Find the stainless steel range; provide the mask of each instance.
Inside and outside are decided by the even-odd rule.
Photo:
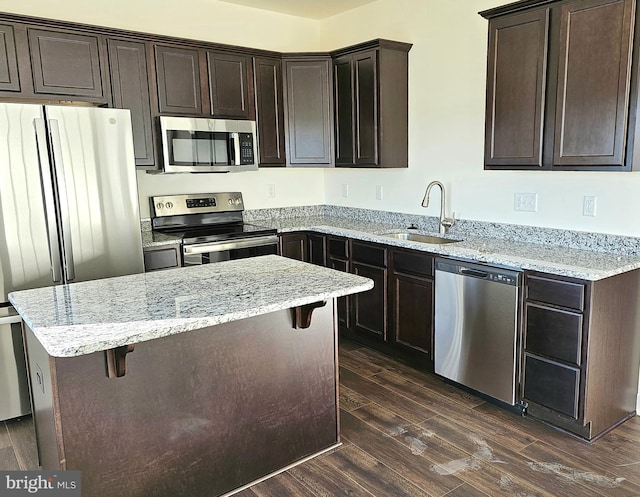
[[[185,266],[205,264],[229,260],[277,253],[278,238],[276,229],[253,225],[243,221],[244,203],[241,192],[189,194],[151,197],[152,227],[154,231],[182,237],[183,262]]]

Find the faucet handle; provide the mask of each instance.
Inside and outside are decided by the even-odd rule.
[[[451,218],[444,218],[440,221],[443,228],[444,226],[445,234],[448,230],[448,229],[455,225],[456,221],[455,216],[455,212],[453,212]]]

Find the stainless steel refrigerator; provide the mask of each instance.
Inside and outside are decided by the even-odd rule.
[[[142,272],[143,262],[135,167],[130,115],[128,110],[81,107],[2,103],[0,107],[0,400],[0,421],[28,413],[30,409],[20,325],[8,303],[8,293],[12,291]],[[110,296],[96,296],[106,299]]]

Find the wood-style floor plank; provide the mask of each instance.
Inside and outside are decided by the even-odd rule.
[[[353,497],[371,497],[373,495],[355,482],[347,475],[341,472],[337,472],[334,466],[330,464],[326,461],[326,457],[319,457],[291,469],[289,472],[292,475],[316,495],[320,497],[346,496]]]
[[[449,419],[440,416],[431,419],[421,424],[431,432],[447,440],[459,448],[471,454],[471,457],[465,460],[453,460],[442,465],[443,468],[449,468],[462,479],[473,484],[475,480],[475,475],[468,479],[466,471],[480,462],[485,463],[508,475],[514,481],[525,482],[536,490],[537,495],[552,497],[558,495],[571,495],[576,486],[554,474],[546,474],[538,470],[541,466],[535,466],[534,461],[525,457],[521,454],[492,440],[483,433],[474,431]],[[582,488],[579,497],[600,497],[599,493],[589,488]]]
[[[488,495],[472,486],[465,483],[445,495],[445,497],[489,497]]]
[[[348,412],[361,407],[370,403],[372,401],[362,395],[361,395],[345,386],[341,385],[339,391],[339,402],[340,408]]]
[[[319,497],[305,486],[293,476],[287,472],[285,472],[271,478],[251,487],[250,490],[258,497]]]
[[[356,350],[351,356],[365,358],[378,366],[383,367],[386,371],[399,374],[407,380],[423,387],[446,395],[449,400],[456,402],[467,408],[472,408],[485,402],[484,400],[461,389],[447,383],[441,378],[436,375],[417,370],[399,362],[374,350],[362,347]]]
[[[11,447],[12,443],[8,432],[7,426],[5,422],[0,422],[0,449],[6,448],[7,447]]]
[[[21,469],[19,466],[13,447],[9,445],[9,447],[0,448],[0,470],[8,470],[8,471]]]
[[[363,396],[381,405],[385,405],[389,409],[400,416],[412,422],[417,423],[421,422],[437,414],[423,405],[417,403],[379,384],[361,376],[341,366],[340,369],[340,383]]]
[[[341,367],[346,368],[362,376],[367,377],[383,372],[384,368],[373,363],[362,357],[357,355],[357,351],[352,352],[346,351],[339,351],[339,363]]]
[[[342,413],[343,436],[348,438],[352,444],[358,447],[396,472],[404,478],[425,490],[433,496],[441,496],[460,485],[462,481],[455,476],[435,473],[429,469],[435,462],[428,457],[435,453],[438,449],[444,451],[444,447],[437,447],[415,446],[402,439],[409,430],[407,429],[404,434],[399,432],[394,436],[384,435],[372,426],[355,416],[358,411],[351,413]],[[467,455],[458,450],[455,454],[462,457]],[[456,451],[455,447],[451,446],[447,449]]]
[[[35,429],[31,416],[26,416],[13,420],[11,424],[7,425],[9,436],[12,442],[19,465],[21,470],[39,470],[37,448],[35,440]]]
[[[605,468],[600,463],[585,462],[561,451],[543,442],[538,441],[523,450],[522,454],[533,461],[529,464],[532,469],[539,472],[549,478],[562,481],[585,488],[592,489],[600,495],[608,497],[617,497],[640,496],[640,485],[620,475],[625,471],[616,472],[613,467]]]
[[[353,445],[349,445],[327,456],[326,461],[343,473],[347,474],[352,479],[374,495],[380,497],[390,496],[399,497],[433,497],[364,451]]]

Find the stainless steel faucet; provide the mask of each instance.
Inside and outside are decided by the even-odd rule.
[[[439,186],[441,190],[441,204],[440,208],[439,229],[439,234],[446,234],[449,228],[455,224],[455,213],[453,213],[452,218],[445,218],[445,190],[444,186],[441,182],[437,181],[433,181],[428,184],[422,203],[422,207],[428,207],[429,203],[429,196],[431,188],[435,185]]]

